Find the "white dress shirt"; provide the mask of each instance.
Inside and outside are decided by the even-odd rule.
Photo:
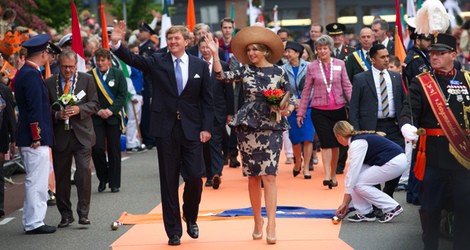
[[[393,88],[391,78],[389,73],[387,69],[385,69],[382,71],[379,70],[373,66],[371,67],[372,71],[375,85],[377,94],[378,102],[378,111],[377,118],[379,119],[390,118],[395,117],[395,108],[394,101]],[[388,99],[389,107],[389,117],[384,117],[381,99],[380,80],[380,72],[384,72],[384,76],[387,86]]]
[[[179,59],[181,59],[180,66],[182,71],[183,83],[183,89],[184,89],[186,85],[188,80],[189,70],[189,56],[186,54],[188,53],[184,53],[182,57]],[[172,60],[174,64],[174,68],[176,65],[176,61],[177,57],[176,57],[172,54],[171,53]]]

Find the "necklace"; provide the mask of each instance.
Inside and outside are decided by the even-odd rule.
[[[331,57],[330,62],[330,80],[329,84],[328,82],[325,75],[323,67],[321,60],[319,60],[319,64],[321,73],[323,80],[324,83],[326,87],[328,95],[329,95],[331,90],[333,77],[333,62],[332,64],[333,59]]]
[[[69,91],[70,94],[74,95],[74,92],[78,78],[78,76],[77,78],[78,72],[75,72],[72,78],[73,78],[73,83],[71,83],[71,87]],[[58,99],[60,97],[59,92],[59,88],[61,88],[61,85],[60,76],[58,73],[56,83],[56,94]]]

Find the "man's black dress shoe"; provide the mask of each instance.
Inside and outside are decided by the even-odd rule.
[[[116,193],[120,191],[119,188],[115,187],[112,187],[111,190],[111,192]]]
[[[198,225],[194,222],[186,221],[187,227],[187,232],[190,237],[194,239],[197,239],[199,235],[199,230]]]
[[[213,184],[211,179],[208,178],[205,183],[205,186],[208,187],[212,187]]]
[[[213,189],[218,189],[221,183],[221,179],[219,175],[214,175],[212,179],[212,185]]]
[[[98,192],[103,192],[106,188],[106,182],[102,182],[100,181],[98,188]]]
[[[58,228],[62,228],[67,227],[73,222],[74,222],[74,218],[72,217],[68,218],[62,218],[59,224],[58,223]]]
[[[179,245],[181,244],[180,237],[177,235],[173,235],[171,236],[170,236],[168,241],[168,245],[174,246]]]
[[[56,227],[47,225],[43,225],[35,229],[27,231],[24,232],[27,234],[47,234],[54,233],[56,231]]]
[[[78,223],[82,225],[88,225],[90,224],[90,220],[87,218],[83,217],[79,219]]]
[[[5,214],[4,210],[0,210],[0,218],[5,216]]]

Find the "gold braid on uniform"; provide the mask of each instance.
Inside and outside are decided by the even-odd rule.
[[[353,131],[351,132],[351,136],[359,135],[364,134],[376,134],[380,136],[384,136],[387,134],[385,133],[380,131],[366,130],[362,130],[360,131]]]

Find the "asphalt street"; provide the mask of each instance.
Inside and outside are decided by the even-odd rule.
[[[111,193],[108,187],[102,194],[97,192],[98,179],[93,175],[92,201],[89,218],[92,224],[88,226],[82,226],[75,222],[66,228],[60,229],[55,234],[43,235],[24,235],[21,220],[21,209],[0,220],[0,249],[7,250],[27,249],[46,250],[65,249],[69,250],[94,249],[110,249],[110,245],[128,230],[131,226],[122,226],[116,231],[111,230],[111,223],[117,219],[124,211],[135,214],[147,213],[159,204],[160,200],[158,178],[158,172],[156,156],[156,149],[142,153],[130,155],[122,163],[122,184],[120,193]],[[404,201],[405,192],[397,192],[395,198],[404,207],[404,212],[390,223],[381,224],[377,222],[359,223],[351,223],[346,221],[342,223],[339,237],[355,249],[372,250],[422,249],[421,236],[421,231],[418,214],[418,207],[408,204]],[[56,207],[49,207],[45,221],[48,225],[57,225],[61,219]],[[451,243],[446,240],[441,240],[441,249],[451,249]],[[76,208],[76,190],[72,189],[72,205]],[[343,197],[338,197],[339,205]]]

